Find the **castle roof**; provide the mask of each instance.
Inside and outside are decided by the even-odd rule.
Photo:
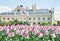
[[[51,14],[51,10],[45,9],[37,9],[34,11],[31,9],[25,9],[27,8],[24,9],[21,5],[20,7],[18,6],[17,5],[16,9],[15,9],[10,12],[2,12],[0,15],[8,15],[6,14],[10,15],[14,15],[15,13],[18,14],[22,14],[20,13],[25,14],[28,12],[28,14]],[[21,12],[20,9],[23,8],[23,10]]]

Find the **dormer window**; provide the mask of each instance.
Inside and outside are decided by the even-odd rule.
[[[20,5],[20,7],[23,7],[23,5]]]
[[[17,11],[19,12],[21,10],[18,9]]]

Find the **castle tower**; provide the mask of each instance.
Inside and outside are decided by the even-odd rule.
[[[34,5],[32,5],[32,11],[35,11],[36,9],[36,4]]]
[[[51,8],[51,12],[52,18],[52,25],[55,24],[54,12],[54,8]]]
[[[23,11],[23,5],[20,5],[20,11]]]

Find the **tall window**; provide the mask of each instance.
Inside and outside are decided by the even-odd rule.
[[[40,20],[40,18],[37,19]]]
[[[21,10],[18,9],[17,11],[19,12]]]
[[[45,18],[42,19],[45,20]]]
[[[40,24],[40,22],[37,23]]]
[[[7,18],[7,20],[10,20],[10,18]]]
[[[5,20],[5,18],[2,19]]]
[[[36,24],[34,21],[33,24]]]
[[[14,18],[11,19],[14,20]]]
[[[48,19],[49,20],[50,20],[49,16]]]
[[[31,18],[28,19],[31,20]]]

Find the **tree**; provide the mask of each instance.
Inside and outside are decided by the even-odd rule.
[[[15,24],[15,22],[14,21],[10,21],[6,24],[11,25]]]
[[[4,25],[8,22],[4,21],[1,21],[0,19],[0,25]]]
[[[27,21],[25,21],[24,20],[23,25],[27,24],[25,25],[29,25],[31,24]]]
[[[20,25],[24,23],[21,21],[17,24],[21,24]]]
[[[14,20],[15,24],[19,24],[19,20]]]
[[[47,26],[50,24],[48,22],[42,22],[42,24],[40,25]]]
[[[60,25],[60,21],[57,21],[57,25]]]

